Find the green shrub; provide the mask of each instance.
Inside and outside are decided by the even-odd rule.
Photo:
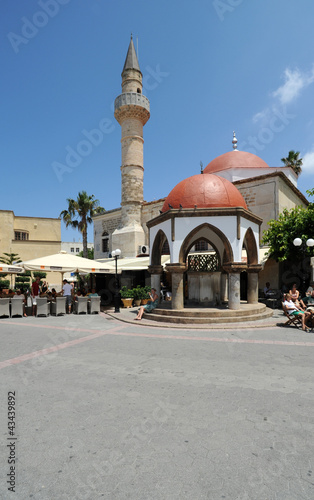
[[[132,289],[127,289],[126,285],[121,288],[120,294],[121,298],[134,298],[134,293]]]
[[[9,289],[10,287],[10,281],[8,280],[0,280],[0,287],[1,291],[3,289]]]

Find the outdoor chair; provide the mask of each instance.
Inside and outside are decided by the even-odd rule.
[[[0,317],[2,316],[6,316],[10,317],[10,299],[8,298],[0,298]]]
[[[48,316],[49,314],[49,304],[47,300],[47,297],[37,297],[37,309],[36,316]]]
[[[66,297],[56,297],[56,300],[51,302],[50,304],[51,310],[51,314],[55,315],[56,316],[61,315],[66,313]]]
[[[77,300],[75,301],[74,308],[76,314],[80,314],[83,313],[87,314],[87,297],[77,297]]]
[[[282,303],[282,308],[284,313],[287,318],[287,320],[284,324],[284,326],[294,326],[299,327],[297,326],[302,326],[302,319],[301,315],[293,315],[289,314],[286,306]]]
[[[91,297],[90,299],[89,306],[89,310],[90,314],[95,313],[99,313],[100,311],[100,303],[101,297]]]
[[[18,297],[20,298],[13,298],[11,301],[11,317],[16,316],[22,316],[23,318],[24,310],[24,302],[23,297]]]

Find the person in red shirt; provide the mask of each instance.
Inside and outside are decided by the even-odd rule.
[[[36,279],[32,284],[32,291],[33,309],[33,316],[35,316],[37,304],[37,297],[39,296],[40,292],[40,277],[36,277]]]

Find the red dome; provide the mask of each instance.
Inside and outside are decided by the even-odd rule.
[[[254,154],[242,151],[235,150],[226,153],[217,157],[206,166],[203,173],[209,174],[233,168],[269,168],[266,162]]]
[[[199,174],[188,178],[177,184],[167,197],[162,208],[162,212],[166,212],[171,208],[179,209],[181,204],[183,208],[194,208],[195,204],[199,208],[242,207],[248,209],[245,201],[238,189],[228,180],[213,174]]]

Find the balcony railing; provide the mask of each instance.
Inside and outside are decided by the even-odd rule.
[[[129,92],[127,93],[123,93],[118,96],[115,100],[115,110],[121,107],[121,106],[130,105],[135,105],[143,107],[149,112],[150,110],[150,105],[149,101],[147,97],[139,93],[133,92]]]

